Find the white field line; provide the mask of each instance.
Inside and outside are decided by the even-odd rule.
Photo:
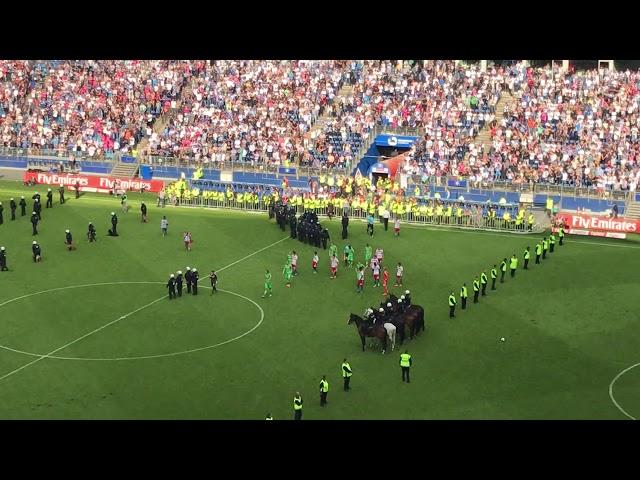
[[[17,349],[0,344],[0,349],[6,350],[16,353],[34,357],[73,361],[124,361],[163,358],[177,356],[215,348],[232,342],[240,339],[256,330],[264,322],[264,311],[260,305],[251,299],[238,293],[222,289],[218,289],[219,292],[227,293],[246,300],[256,306],[260,313],[260,320],[252,328],[245,332],[230,339],[215,344],[174,352],[141,356],[100,358],[84,357],[67,357],[51,355],[46,355]],[[114,282],[110,283],[90,284],[66,287],[61,288],[56,290],[87,287],[102,285],[135,284],[160,284],[165,285],[164,282]],[[18,299],[14,299],[6,302],[0,305],[1,306]],[[36,295],[44,292],[38,292],[30,295]],[[211,287],[200,287],[202,288],[211,289]]]
[[[636,420],[636,418],[626,412],[618,403],[615,398],[613,394],[613,387],[616,381],[623,375],[632,369],[640,365],[640,362],[630,366],[623,370],[614,377],[609,386],[609,395],[614,405],[621,412],[626,416],[632,420]]]
[[[57,348],[46,354],[34,360],[15,369],[0,377],[0,381],[1,381],[30,366],[64,349],[89,336],[102,330],[107,327],[127,318],[127,317],[144,309],[166,298],[166,295],[163,296],[135,310],[124,315],[73,340],[62,346]],[[241,259],[219,269],[218,271],[224,270],[269,248],[288,239],[290,237],[285,237],[246,256]],[[206,279],[205,276],[198,281]],[[59,290],[57,289],[52,289],[48,291]],[[15,302],[16,299],[10,300]]]

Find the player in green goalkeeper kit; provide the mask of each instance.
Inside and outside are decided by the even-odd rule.
[[[355,252],[354,251],[353,247],[349,245],[349,250],[347,254],[347,257],[348,267],[351,268],[353,267],[354,257]]]
[[[337,256],[337,247],[333,242],[330,246],[329,251],[329,258],[333,258],[333,256]]]
[[[283,274],[285,279],[285,286],[287,287],[291,287],[292,269],[290,261],[288,261],[284,266],[283,270]]]
[[[272,295],[272,276],[268,269],[267,271],[266,269],[264,285],[265,290],[263,295],[262,298],[264,298],[268,295],[270,298]]]
[[[372,249],[372,247],[367,243],[365,247],[365,265],[369,265],[373,254]]]

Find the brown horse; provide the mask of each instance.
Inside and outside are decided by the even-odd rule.
[[[417,336],[421,330],[425,331],[424,310],[420,305],[413,304],[406,308],[403,314],[406,324],[409,329],[411,340],[415,336]]]
[[[366,337],[378,338],[382,345],[382,353],[386,353],[387,341],[387,332],[382,323],[376,324],[366,321],[357,315],[351,313],[348,323],[348,325],[355,323],[362,343],[362,351],[366,350],[365,349]]]

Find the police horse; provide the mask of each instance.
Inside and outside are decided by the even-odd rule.
[[[355,314],[350,314],[348,325],[355,323],[362,343],[362,351],[365,351],[366,337],[377,338],[380,342],[382,346],[382,354],[386,353],[387,345],[387,339],[388,333],[386,328],[380,323],[377,324],[368,320],[366,320]],[[395,347],[395,332],[393,333],[392,347]]]
[[[403,344],[405,337],[405,327],[408,331],[410,340],[419,334],[419,332],[425,330],[424,309],[419,305],[414,304],[404,307],[402,302],[393,294],[382,304],[388,311],[390,308],[390,313],[389,322],[395,325],[399,333],[400,344]],[[387,306],[391,303],[391,307]]]

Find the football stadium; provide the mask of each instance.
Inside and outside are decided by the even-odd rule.
[[[27,60],[0,60],[0,419],[204,419],[225,420],[640,419],[640,192],[640,72],[608,59],[585,67],[571,61],[337,60]]]

